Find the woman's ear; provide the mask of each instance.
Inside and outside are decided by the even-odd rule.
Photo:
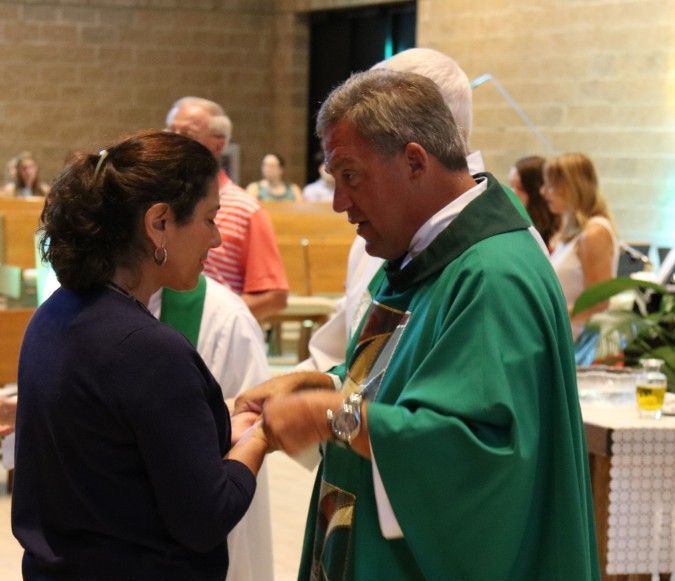
[[[166,234],[167,222],[171,216],[171,211],[170,206],[166,203],[157,203],[150,206],[146,212],[144,218],[144,223],[145,233],[152,242],[154,247],[156,248],[164,245]]]
[[[416,179],[426,172],[429,162],[429,156],[425,149],[420,145],[414,142],[410,142],[406,146],[404,151],[411,178]]]

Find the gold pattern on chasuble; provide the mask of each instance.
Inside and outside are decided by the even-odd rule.
[[[316,516],[316,523],[310,579],[314,581],[337,581],[349,578],[351,567],[352,545],[352,533],[356,496],[322,479]],[[374,301],[369,311],[357,343],[343,386],[343,393],[348,394],[359,391],[367,387],[365,395],[371,400],[375,398],[381,380],[410,317],[410,312],[397,310]]]
[[[375,363],[396,330],[406,323],[410,313],[405,311],[398,310],[374,301],[371,306],[361,332],[341,391],[346,395],[360,391],[371,375]]]
[[[310,580],[315,581],[337,581],[345,578],[349,564],[348,559],[356,498],[355,496],[327,482],[322,479],[319,496],[311,573]]]

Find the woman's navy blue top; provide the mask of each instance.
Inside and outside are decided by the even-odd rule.
[[[247,510],[255,490],[255,476],[240,462],[223,460],[232,439],[229,418],[219,386],[187,339],[159,321],[128,297],[107,288],[83,295],[61,288],[38,309],[29,324],[20,353],[15,472],[12,513],[12,530],[25,550],[23,568],[26,579],[98,579],[123,580],[224,579],[229,564],[225,537]]]

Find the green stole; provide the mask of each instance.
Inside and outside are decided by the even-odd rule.
[[[196,349],[199,335],[206,291],[206,278],[202,273],[195,288],[189,291],[177,291],[166,288],[162,289],[161,312],[160,320],[183,334]]]

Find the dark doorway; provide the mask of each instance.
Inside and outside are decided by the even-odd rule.
[[[316,155],[322,150],[320,144],[314,133],[316,114],[321,104],[331,89],[350,76],[351,73],[365,70],[387,57],[415,46],[416,14],[416,1],[380,5],[356,9],[322,11],[312,13],[310,17],[310,59],[307,156],[307,182],[317,179]]]

